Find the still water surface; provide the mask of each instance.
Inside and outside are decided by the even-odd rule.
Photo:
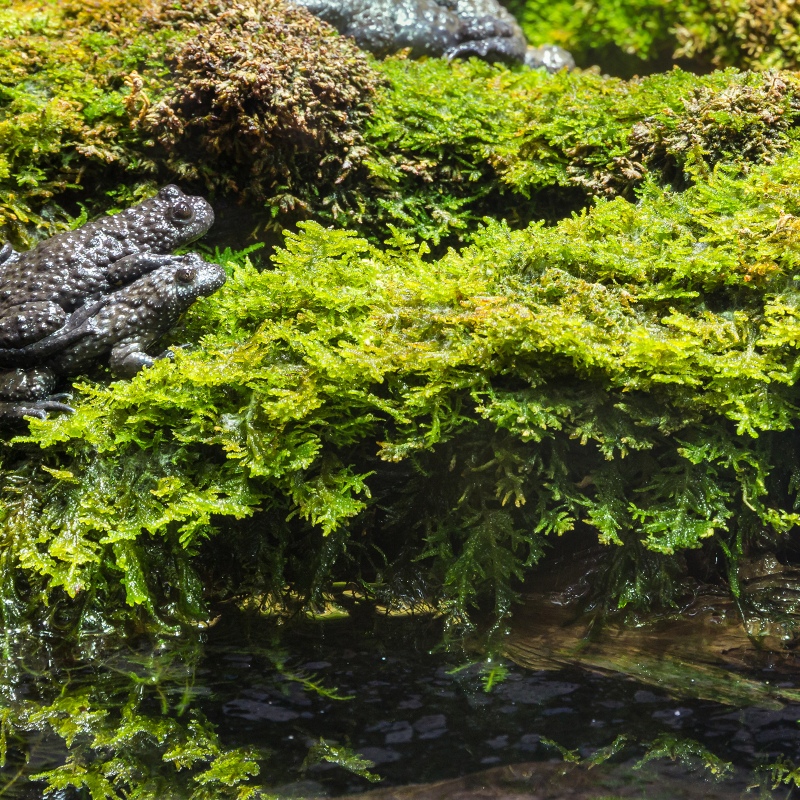
[[[263,755],[260,781],[273,797],[331,797],[388,787],[453,779],[510,764],[537,762],[551,772],[564,761],[558,746],[572,752],[571,757],[586,758],[625,735],[625,748],[597,771],[583,772],[578,788],[570,776],[556,779],[557,791],[519,795],[534,798],[598,797],[784,798],[793,796],[785,786],[774,792],[759,767],[780,758],[800,762],[800,706],[785,705],[782,709],[737,708],[709,701],[675,698],[655,687],[575,669],[530,672],[507,662],[507,675],[489,691],[485,691],[486,664],[471,663],[469,655],[439,650],[440,632],[435,623],[424,619],[334,620],[279,626],[271,619],[227,611],[214,626],[202,634],[194,665],[173,664],[159,679],[159,692],[173,710],[179,702],[200,710],[217,728],[224,746],[253,746]],[[697,763],[694,771],[666,760],[632,770],[654,740],[664,735],[692,740],[735,767],[731,778],[717,785]],[[104,657],[103,664],[69,669],[72,691],[84,680],[112,680],[137,673],[144,686],[150,679],[146,646]],[[381,782],[375,785],[335,764],[303,765],[310,748],[321,740],[347,747],[372,762]],[[40,737],[28,750],[28,775],[57,765],[65,757],[61,742]],[[0,798],[19,800],[41,797],[41,788],[18,778],[3,789],[3,779],[21,768],[12,756],[6,771],[0,771]],[[511,797],[502,790],[487,794],[488,777],[481,794],[463,789],[430,797]],[[769,670],[757,677],[792,685],[792,681]],[[55,795],[66,800],[85,796],[75,792]],[[610,793],[602,786],[610,780],[620,790]],[[22,687],[17,692],[33,697],[35,689]],[[323,690],[311,689],[310,680]]]

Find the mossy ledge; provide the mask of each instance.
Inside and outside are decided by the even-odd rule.
[[[248,592],[279,599],[288,591],[314,602],[335,579],[360,579],[375,592],[402,598],[423,592],[446,612],[454,625],[468,624],[475,609],[491,609],[498,622],[510,612],[517,587],[554,538],[590,528],[617,556],[605,590],[606,602],[642,607],[671,603],[684,589],[683,553],[700,548],[725,567],[716,577],[737,596],[739,557],[786,545],[800,518],[796,510],[798,293],[800,149],[796,144],[769,164],[743,171],[719,164],[705,180],[679,193],[647,183],[636,204],[617,197],[549,228],[537,223],[520,232],[493,221],[476,233],[470,246],[433,260],[426,245],[398,232],[379,247],[351,232],[308,223],[275,254],[273,268],[259,273],[244,256],[221,254],[231,274],[222,292],[194,306],[178,339],[197,345],[125,382],[79,384],[76,415],[31,423],[30,435],[7,442],[3,472],[4,615],[27,615],[47,596],[50,608],[124,609],[151,620],[202,617],[204,599]]]

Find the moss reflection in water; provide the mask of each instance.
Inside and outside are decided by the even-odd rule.
[[[2,797],[17,800],[41,797],[46,788],[56,798],[172,798],[319,797],[366,789],[376,772],[388,786],[455,778],[495,764],[529,762],[516,769],[516,783],[549,798],[568,787],[579,797],[739,798],[746,784],[770,785],[766,776],[753,770],[771,765],[773,781],[791,785],[799,752],[791,731],[800,708],[754,713],[694,699],[673,700],[665,692],[578,671],[528,672],[505,663],[506,678],[487,694],[481,665],[456,670],[464,655],[427,652],[441,632],[425,618],[385,620],[377,629],[366,621],[338,620],[288,625],[228,609],[214,628],[177,637],[139,640],[139,647],[100,648],[96,638],[92,653],[40,646],[7,663],[3,671],[2,718],[5,765],[0,775]],[[560,774],[551,761],[560,751],[567,762]],[[501,797],[504,777],[487,775]],[[414,797],[450,797],[433,788]],[[404,797],[403,789],[384,789],[387,797]],[[760,743],[758,751],[741,749],[749,741]],[[383,760],[373,768],[367,758]],[[713,789],[705,780],[722,781]]]
[[[202,649],[198,635],[163,640],[154,647],[146,642],[137,653],[128,649],[93,655],[71,653],[63,647],[53,648],[46,642],[33,649],[28,634],[5,642],[17,655],[4,663],[0,707],[0,768],[6,782],[1,794],[10,797],[34,797],[43,785],[48,793],[61,789],[83,789],[92,798],[190,798],[196,800],[251,797],[248,780],[259,773],[256,753],[249,748],[229,749],[222,747],[213,728],[195,706],[195,666]]]

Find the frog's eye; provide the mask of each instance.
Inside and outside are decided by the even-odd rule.
[[[195,267],[188,265],[183,265],[178,268],[175,273],[175,278],[177,282],[185,284],[191,284],[195,278],[197,271]]]
[[[181,201],[174,204],[171,208],[171,215],[174,220],[184,222],[192,218],[193,214],[191,206],[186,202]]]

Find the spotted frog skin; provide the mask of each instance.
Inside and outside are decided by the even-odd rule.
[[[214,215],[210,206],[203,198],[185,195],[178,187],[170,185],[161,189],[156,196],[117,214],[88,223],[75,230],[56,235],[26,252],[17,253],[7,244],[0,248],[0,348],[23,348],[60,329],[66,322],[69,314],[93,298],[98,298],[170,262],[174,250],[202,236],[213,223]]]
[[[527,41],[515,18],[495,0],[293,0],[335,27],[343,34],[354,38],[359,47],[383,57],[404,48],[411,48],[411,57],[440,56],[451,58],[465,58],[476,56],[485,60],[522,63],[526,58]]]
[[[91,303],[73,314],[58,331],[21,350],[23,358],[41,362],[37,366],[0,371],[0,420],[20,419],[25,416],[45,418],[50,411],[72,411],[59,397],[50,395],[61,378],[73,375],[108,353],[111,371],[122,377],[130,377],[156,360],[145,351],[173,325],[198,297],[210,295],[225,283],[225,271],[217,265],[208,263],[195,254],[183,256],[170,256],[158,267],[96,303]]]

